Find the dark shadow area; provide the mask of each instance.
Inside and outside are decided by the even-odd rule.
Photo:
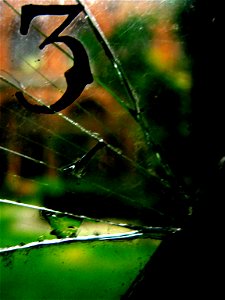
[[[122,299],[205,299],[206,295],[210,299],[222,299],[222,276],[220,272],[222,260],[221,251],[221,237],[219,233],[221,229],[221,207],[225,197],[225,191],[224,187],[225,179],[224,161],[225,151],[224,133],[225,123],[224,113],[223,84],[220,70],[223,70],[223,56],[221,39],[219,37],[219,29],[222,19],[218,12],[220,7],[217,1],[190,1],[179,16],[180,32],[186,42],[186,50],[192,61],[192,74],[193,82],[191,95],[192,107],[191,149],[186,159],[190,169],[193,185],[192,197],[193,201],[193,212],[182,231],[171,236],[164,240],[138,277]]]

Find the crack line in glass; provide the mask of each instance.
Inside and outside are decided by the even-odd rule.
[[[77,215],[72,213],[60,211],[34,205],[29,204],[6,199],[0,199],[0,203],[2,203],[14,205],[32,209],[48,212],[54,214],[59,214],[65,216],[67,216],[73,218],[77,218],[93,222],[100,223],[108,224],[109,225],[121,227],[137,231],[141,233],[157,234],[163,234],[174,233],[181,230],[181,228],[177,227],[173,227],[153,226],[143,226],[124,223],[117,223],[106,220],[99,219],[86,216],[82,215]]]
[[[128,157],[124,154],[123,154],[121,149],[119,149],[108,143],[100,136],[100,134],[89,130],[85,128],[77,122],[68,117],[62,113],[60,112],[59,112],[54,115],[57,115],[67,122],[71,124],[77,128],[81,130],[81,131],[94,139],[99,142],[104,142],[106,145],[106,147],[119,156],[129,162],[140,171],[144,175],[151,178],[151,174],[149,174],[148,170],[147,170],[139,164]],[[25,94],[30,97],[38,103],[42,105],[46,104],[41,100],[31,95],[26,91],[17,86],[9,80],[5,78],[6,77],[0,75],[0,79],[18,90],[22,91]]]
[[[110,234],[104,234],[96,236],[97,235],[81,236],[73,238],[68,238],[56,239],[33,242],[23,245],[19,245],[0,249],[0,255],[2,252],[2,254],[25,249],[37,248],[45,246],[58,245],[67,243],[82,242],[92,242],[96,241],[113,240],[113,241],[120,240],[134,239],[143,236],[143,233],[141,233],[137,231],[133,231],[128,233]]]

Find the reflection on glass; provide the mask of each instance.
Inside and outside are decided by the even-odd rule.
[[[29,293],[19,286],[28,278],[29,268],[37,268],[39,255],[42,261],[33,275],[39,279],[42,271],[54,277],[54,273],[63,272],[65,279],[82,282],[75,295],[81,295],[89,281],[96,277],[90,291],[98,291],[98,296],[103,299],[112,289],[114,294],[110,299],[116,299],[126,290],[165,236],[180,229],[190,213],[191,207],[189,191],[190,175],[188,167],[183,159],[189,150],[189,124],[191,79],[190,64],[179,29],[178,16],[184,4],[177,1],[17,1],[12,0],[1,2],[1,58],[0,91],[1,95],[0,118],[0,181],[2,248],[2,264],[8,286],[13,273],[15,288],[20,295],[27,299],[38,290],[32,284]],[[70,88],[74,89],[82,74],[78,66],[79,59],[62,37],[68,36],[77,40],[87,54],[93,79],[86,82],[79,97],[57,111],[48,115],[32,111],[14,95],[22,94],[31,105],[49,107],[62,97],[68,86],[65,76],[74,63],[75,68],[69,84]],[[57,39],[46,44],[42,51],[38,47],[67,19],[67,15],[38,15],[31,20],[28,33],[22,36],[20,29],[22,5],[35,4],[83,5],[83,9],[59,34]],[[67,300],[74,289],[63,279],[61,286]],[[97,287],[99,281],[104,281],[105,288]],[[36,284],[45,288],[43,278]],[[83,297],[90,297],[87,290]],[[23,280],[19,275],[23,268]],[[7,297],[6,292],[3,288],[3,297]],[[71,267],[67,272],[66,265]]]

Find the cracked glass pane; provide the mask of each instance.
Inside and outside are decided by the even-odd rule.
[[[191,150],[191,102],[193,83],[193,61],[187,50],[182,14],[187,5],[186,1],[134,0],[81,0],[73,1],[47,0],[3,0],[0,5],[1,46],[0,77],[0,180],[1,237],[0,241],[1,275],[0,296],[4,299],[94,299],[115,299],[119,299],[128,289],[165,237],[181,231],[192,213],[193,203],[193,171],[189,162]]]

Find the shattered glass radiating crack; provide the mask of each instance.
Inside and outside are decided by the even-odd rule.
[[[0,5],[1,47],[0,88],[0,184],[1,231],[0,250],[1,267],[3,275],[0,292],[3,299],[15,299],[15,294],[22,299],[41,299],[45,291],[47,299],[72,299],[89,299],[94,294],[96,299],[117,299],[124,294],[164,238],[181,231],[192,210],[192,179],[189,166],[185,159],[190,151],[190,122],[191,62],[186,52],[184,40],[180,32],[179,15],[185,4],[181,1],[65,0],[32,1],[26,0],[3,0]],[[29,279],[29,269],[34,270],[35,285]],[[60,283],[56,277],[61,271],[64,277]],[[44,280],[50,278],[49,287]],[[74,288],[71,280],[76,283]]]

